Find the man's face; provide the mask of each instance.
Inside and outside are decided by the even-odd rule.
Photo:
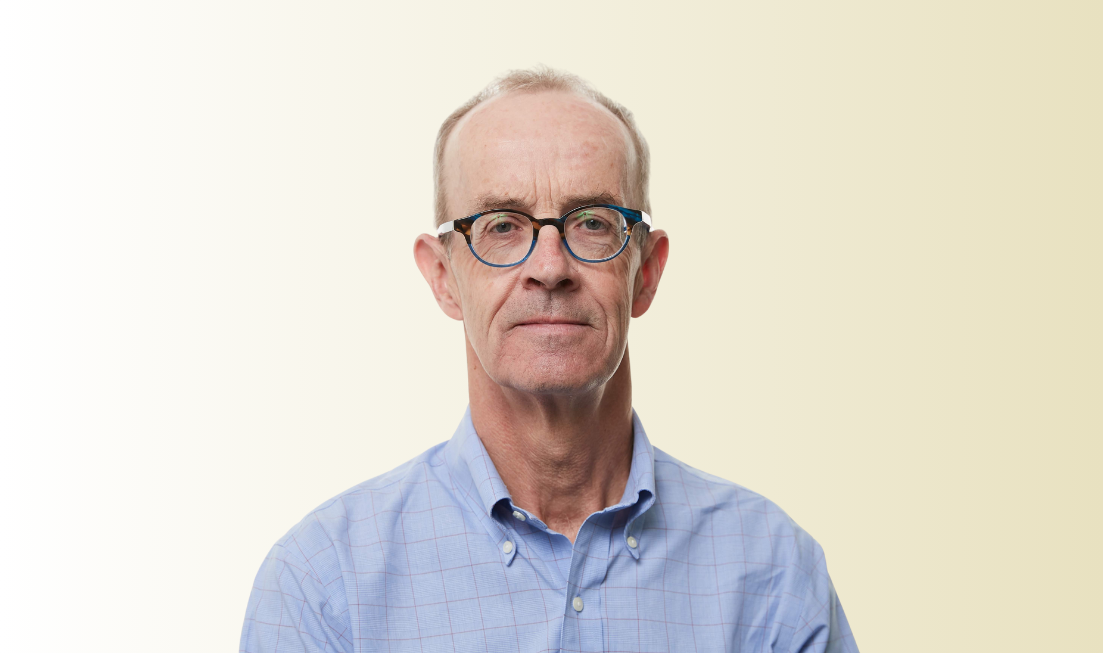
[[[569,255],[555,227],[541,228],[535,250],[524,263],[508,268],[493,268],[476,260],[459,234],[451,235],[449,288],[457,304],[471,349],[489,378],[501,386],[532,393],[575,394],[602,386],[619,367],[627,344],[627,333],[639,278],[640,252],[632,245],[611,262],[585,264]],[[447,143],[443,169],[448,210],[456,218],[493,208],[518,209],[539,218],[556,218],[585,203],[609,203],[627,207],[625,189],[632,151],[626,128],[607,110],[583,98],[559,92],[512,93],[483,103],[460,121]]]

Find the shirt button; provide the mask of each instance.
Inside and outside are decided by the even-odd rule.
[[[513,550],[513,543],[507,540],[503,545],[503,552],[506,554],[510,554]]]
[[[514,518],[522,522],[525,522],[527,518],[524,514],[519,511],[515,510],[512,514]]]
[[[576,612],[581,612],[584,607],[583,599],[582,601],[581,597],[576,596],[572,602],[572,606]]]
[[[632,536],[627,536],[627,545],[633,549],[637,548],[638,544],[637,539]]]

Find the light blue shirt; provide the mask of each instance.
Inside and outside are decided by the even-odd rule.
[[[388,473],[354,487],[311,512],[273,547],[260,569],[249,600],[240,645],[243,652],[340,651],[616,652],[643,651],[858,651],[827,571],[822,548],[778,507],[756,493],[683,464],[650,445],[639,418],[633,412],[634,446],[630,475],[620,502],[586,518],[573,544],[522,507],[514,504],[466,413],[452,438]]]

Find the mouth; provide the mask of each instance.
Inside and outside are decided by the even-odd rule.
[[[588,326],[587,322],[575,320],[555,318],[531,318],[518,323],[514,326]]]
[[[572,334],[580,334],[592,326],[587,322],[575,319],[555,317],[531,317],[515,324],[514,328],[519,333],[527,333],[543,337],[568,336]]]

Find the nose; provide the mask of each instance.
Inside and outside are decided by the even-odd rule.
[[[576,285],[575,266],[572,258],[566,250],[558,229],[553,224],[540,227],[535,248],[525,264],[526,284],[541,287],[548,290],[569,288]]]

